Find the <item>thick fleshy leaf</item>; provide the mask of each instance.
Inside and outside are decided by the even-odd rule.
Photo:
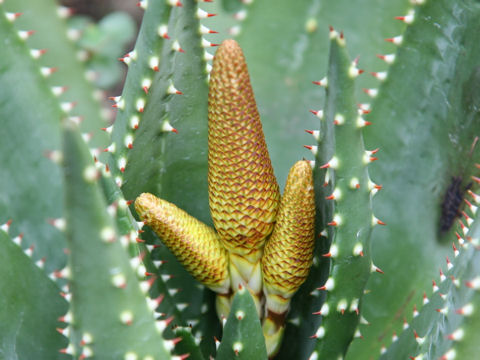
[[[23,246],[27,248],[35,244],[35,260],[44,257],[48,259],[45,267],[47,272],[51,272],[63,266],[65,262],[65,255],[63,251],[65,244],[64,236],[47,221],[62,216],[63,198],[61,176],[58,166],[47,158],[46,154],[57,155],[51,151],[59,150],[60,144],[59,122],[63,115],[58,100],[54,97],[37,61],[30,54],[30,49],[19,36],[13,25],[7,18],[4,5],[0,4],[0,36],[4,41],[0,65],[0,107],[0,112],[2,140],[0,142],[0,162],[2,166],[0,173],[0,222],[15,220],[12,225],[12,233],[23,233],[25,238]]]
[[[13,360],[30,359],[46,360],[51,359],[69,359],[67,355],[62,355],[59,351],[67,346],[68,340],[55,329],[62,325],[57,319],[64,315],[68,307],[67,303],[60,295],[60,290],[54,282],[48,278],[43,269],[38,268],[22,250],[6,233],[0,230],[0,289],[1,296],[0,301],[0,358]]]
[[[66,229],[69,247],[70,259],[66,278],[70,279],[71,303],[71,342],[76,353],[85,355],[92,354],[96,357],[104,359],[128,358],[133,356],[169,359],[171,346],[161,337],[170,320],[156,320],[154,311],[161,300],[147,302],[145,296],[150,287],[140,281],[145,277],[145,269],[141,262],[131,261],[129,255],[124,248],[125,244],[118,231],[114,220],[109,214],[104,196],[98,182],[99,175],[88,148],[73,123],[67,121],[64,125],[64,158]],[[132,225],[130,231],[137,231]]]
[[[229,315],[224,326],[222,340],[218,349],[216,359],[221,360],[234,359],[267,359],[265,342],[257,312],[253,299],[248,290],[244,286],[236,292]]]
[[[374,211],[388,225],[373,232],[373,260],[385,272],[385,276],[372,278],[367,287],[369,291],[365,298],[364,315],[371,325],[361,328],[364,340],[355,341],[349,354],[355,359],[368,359],[373,352],[380,351],[383,341],[388,342],[393,333],[401,330],[404,318],[409,319],[414,304],[419,305],[426,286],[437,273],[450,249],[451,242],[455,239],[454,231],[460,231],[457,218],[451,231],[442,234],[440,227],[441,209],[447,189],[456,175],[463,179],[460,189],[465,189],[470,182],[469,177],[477,171],[474,165],[480,158],[478,145],[473,150],[474,137],[480,135],[480,124],[477,105],[480,100],[478,88],[478,59],[480,48],[475,35],[479,30],[480,7],[478,2],[431,1],[415,8],[415,20],[407,29],[385,82],[380,86],[378,95],[372,104],[372,112],[368,118],[374,124],[366,130],[367,145],[373,148],[380,148],[378,161],[370,167],[373,179],[385,187],[374,199]]]

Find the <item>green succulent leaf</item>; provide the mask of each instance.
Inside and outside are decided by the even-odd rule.
[[[315,165],[317,201],[326,208],[325,200],[334,201],[333,217],[326,219],[332,243],[329,252],[332,262],[330,274],[322,289],[327,291],[327,300],[317,314],[323,316],[322,323],[313,336],[318,339],[315,354],[320,358],[334,358],[343,357],[360,321],[360,306],[366,283],[372,270],[370,247],[370,237],[372,226],[382,222],[373,217],[370,198],[374,189],[365,166],[373,160],[373,152],[366,152],[363,144],[362,131],[365,123],[358,113],[355,98],[354,80],[361,72],[349,58],[344,37],[331,28],[330,33],[331,44],[326,91],[326,101],[324,113],[316,114],[320,118],[320,131],[318,135],[318,147],[311,149],[317,155]],[[325,193],[324,186],[329,182],[329,196],[321,198]],[[327,162],[323,162],[327,154],[332,154]],[[324,214],[320,214],[319,221],[324,220]],[[317,225],[321,230],[323,223]],[[334,127],[332,138],[332,123]]]
[[[26,40],[30,49],[42,49],[47,51],[38,59],[41,66],[55,69],[54,73],[49,76],[47,80],[50,87],[61,87],[59,99],[67,108],[67,114],[82,122],[81,127],[82,132],[91,134],[91,146],[103,148],[107,142],[107,136],[97,129],[105,126],[105,119],[96,89],[88,79],[96,75],[87,73],[85,64],[77,58],[77,49],[73,41],[80,35],[70,30],[65,19],[66,15],[54,0],[41,0],[37,1],[23,0],[4,0],[5,11],[18,12],[22,14],[14,23],[17,30],[27,31],[31,30],[35,33]],[[35,102],[31,108],[35,108],[39,102]],[[35,113],[44,114],[40,110]]]
[[[67,310],[67,303],[60,295],[60,289],[32,260],[4,231],[0,230],[0,289],[1,296],[0,301],[0,358],[13,360],[30,359],[67,359],[68,357],[59,353],[60,349],[65,349],[68,342],[56,329],[60,324],[58,320]]]
[[[135,24],[132,18],[127,14],[123,12],[114,12],[107,15],[96,24],[87,19],[83,18],[79,21],[75,21],[72,25],[82,33],[82,37],[78,41],[78,46],[86,52],[87,61],[86,65],[90,71],[99,75],[95,78],[95,85],[103,89],[107,89],[117,84],[121,79],[123,74],[123,70],[118,58],[123,55],[125,47],[133,38],[135,34]]]
[[[162,47],[158,47],[157,52],[161,59],[159,73],[149,73],[152,81],[139,129],[135,136],[133,148],[128,155],[128,164],[125,170],[125,182],[123,190],[127,197],[134,198],[142,192],[150,192],[175,204],[200,220],[211,223],[208,210],[206,165],[207,161],[207,97],[208,93],[206,65],[204,58],[204,49],[201,44],[202,37],[199,31],[200,23],[196,16],[197,6],[194,1],[186,1],[181,8],[174,8],[168,24],[168,33],[171,39],[161,42]],[[162,130],[165,120],[178,130],[178,134]],[[176,39],[185,53],[172,50],[172,45]],[[169,94],[171,85],[184,94]],[[141,79],[135,78],[136,86],[140,88]],[[140,59],[141,51],[138,43],[136,47]],[[118,117],[114,128],[122,117]],[[148,23],[144,23],[146,33]],[[149,15],[150,5],[145,16]]]
[[[470,356],[477,356],[479,349],[479,345],[477,340],[476,342],[476,333],[477,335],[480,327],[480,313],[478,310],[480,306],[480,294],[477,288],[475,288],[476,292],[471,299],[471,303],[476,310],[468,317],[464,319],[463,324],[458,328],[461,329],[460,335],[464,335],[456,339],[457,343],[452,344],[452,348],[453,348],[456,354],[458,359],[468,358]],[[479,264],[478,257],[474,260],[474,264]],[[479,278],[475,278],[472,280],[476,280]]]
[[[364,315],[371,325],[362,329],[365,341],[354,341],[350,354],[356,359],[369,359],[373,351],[380,353],[382,342],[375,339],[388,337],[402,328],[404,316],[409,319],[412,306],[420,303],[425,285],[434,277],[448,252],[458,226],[455,219],[452,230],[442,235],[440,230],[442,202],[453,177],[460,176],[463,180],[460,188],[465,189],[474,170],[473,163],[479,159],[478,147],[472,152],[474,137],[480,134],[479,114],[474,104],[479,102],[475,82],[480,51],[475,35],[479,30],[478,18],[480,9],[478,2],[472,1],[448,2],[430,1],[415,8],[415,20],[406,30],[387,77],[372,105],[372,112],[367,118],[374,124],[366,130],[367,145],[380,148],[380,160],[371,166],[372,178],[385,188],[375,197],[374,210],[387,223],[386,227],[373,231],[373,258],[386,276],[373,278],[367,286],[369,293],[365,296]]]
[[[135,199],[141,192],[150,192],[171,202],[204,222],[211,224],[207,196],[207,73],[196,1],[183,1],[183,7],[172,7],[164,1],[149,1],[135,48],[136,60],[130,62],[125,89],[121,97],[125,107],[119,110],[112,135],[116,148],[114,156],[116,163],[111,167],[116,168],[119,161],[126,160],[125,174],[114,170],[114,176],[122,178],[122,190],[127,199]],[[161,276],[167,279],[165,287],[158,290],[166,296],[160,307],[160,311],[174,315],[179,326],[193,325],[195,336],[201,336],[205,356],[214,353],[213,335],[219,336],[219,324],[213,309],[213,295],[191,277],[151,232],[147,230],[142,236],[149,244],[153,243],[157,245],[152,255],[154,259],[162,263],[159,270]],[[158,72],[151,69],[151,60],[154,56],[159,58]],[[144,111],[140,113],[136,107],[137,99],[145,99]],[[152,81],[147,94],[142,87],[142,82],[148,78]],[[133,139],[132,150],[125,147],[125,138],[130,135]],[[209,322],[197,322],[203,307]],[[131,121],[136,116],[139,120],[138,130],[131,129]],[[160,26],[168,35],[168,39],[159,35]],[[174,87],[184,95],[172,93]],[[178,45],[184,52],[176,51]],[[179,133],[172,132],[172,125]]]
[[[234,297],[229,315],[224,326],[222,340],[218,349],[216,359],[219,360],[238,358],[239,359],[267,359],[267,353],[264,338],[254,302],[248,290],[243,287],[237,291]]]
[[[189,354],[188,359],[197,360],[204,360],[204,357],[198,345],[197,346],[197,341],[192,334],[192,329],[189,327],[176,327],[174,330],[174,335],[181,339],[177,346],[175,350],[177,354],[181,355],[182,354]]]
[[[13,25],[6,17],[5,6],[0,4],[0,36],[4,41],[0,65],[0,117],[2,125],[0,147],[0,162],[2,166],[0,173],[0,222],[4,223],[8,220],[13,220],[12,233],[23,233],[25,240],[22,246],[26,247],[35,246],[34,261],[44,257],[48,259],[45,268],[48,273],[60,268],[65,264],[65,256],[63,252],[65,245],[64,235],[48,223],[49,219],[62,217],[63,199],[61,175],[58,166],[48,159],[46,154],[55,155],[52,151],[60,149],[60,134],[59,121],[64,116],[58,101],[52,93],[50,87],[42,74],[40,65],[30,54],[30,50],[20,37]]]
[[[147,305],[145,298],[145,287],[136,276],[144,276],[145,271],[141,264],[130,263],[130,259],[122,244],[114,219],[108,214],[106,201],[97,181],[99,175],[89,151],[74,124],[66,122],[64,132],[65,200],[67,231],[70,255],[69,276],[72,295],[71,322],[71,340],[75,353],[86,355],[91,354],[104,359],[117,359],[135,355],[143,357],[169,359],[171,345],[161,337],[169,322],[165,320],[156,321],[153,312]],[[153,300],[154,309],[159,304]]]
[[[410,322],[408,327],[379,359],[395,359],[409,357],[413,357],[425,359],[439,359],[456,357],[457,351],[463,354],[459,359],[475,358],[477,349],[468,339],[464,339],[465,335],[472,337],[471,331],[478,325],[475,320],[478,315],[478,294],[480,274],[480,254],[477,248],[480,234],[480,222],[478,214],[464,239],[461,239],[461,246],[458,250],[454,248],[453,261],[447,261],[447,266],[438,281],[434,283],[433,292],[428,299],[424,300],[423,306]]]

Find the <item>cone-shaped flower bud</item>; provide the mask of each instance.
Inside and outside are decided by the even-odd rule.
[[[267,309],[277,314],[284,314],[288,309],[290,299],[307,277],[313,260],[314,238],[314,225],[315,209],[312,170],[308,161],[303,160],[296,163],[290,170],[277,217],[277,222],[270,238],[266,243],[262,260],[262,270]]]
[[[226,247],[233,255],[237,255],[254,265],[259,261],[265,239],[272,231],[280,198],[278,185],[275,178],[264,137],[261,123],[242,50],[234,40],[226,40],[219,46],[214,59],[210,79],[208,112],[209,122],[208,151],[208,175],[210,208],[214,225]],[[249,271],[239,270],[244,274]]]
[[[143,193],[135,200],[135,208],[142,221],[147,225],[151,227],[164,243],[190,273],[199,281],[214,291],[225,294],[229,292],[230,282],[228,270],[228,255],[219,238],[213,229],[188,214],[174,205],[149,193]]]

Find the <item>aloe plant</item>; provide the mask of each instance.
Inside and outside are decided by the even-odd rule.
[[[0,144],[0,255],[0,358],[11,359],[164,359],[251,358],[302,359],[469,359],[479,352],[475,336],[479,323],[479,196],[480,76],[480,47],[478,43],[480,4],[473,0],[361,2],[224,1],[216,3],[188,1],[141,0],[143,20],[135,46],[124,55],[111,54],[111,59],[120,57],[128,70],[123,92],[113,99],[116,113],[113,126],[103,109],[101,93],[75,42],[78,32],[68,29],[70,11],[52,1],[0,0],[0,31],[3,47],[0,63],[0,112],[2,140]],[[192,266],[195,254],[181,257],[164,234],[159,238],[135,211],[133,201],[146,192],[202,223],[229,265],[233,254],[244,253],[235,245],[222,242],[231,232],[222,228],[209,202],[209,193],[220,191],[219,178],[209,183],[209,153],[224,159],[232,154],[208,138],[209,111],[240,118],[222,102],[208,109],[209,79],[220,81],[220,100],[234,85],[209,75],[216,45],[232,36],[243,49],[262,125],[254,127],[256,136],[264,138],[284,203],[292,197],[286,177],[292,165],[304,157],[312,165],[315,208],[315,244],[308,272],[288,268],[282,275],[288,281],[309,275],[297,291],[281,289],[275,294],[287,299],[281,312],[271,302],[274,279],[266,269],[261,277],[233,276],[232,265],[225,266],[224,288],[204,280],[217,263],[200,262],[200,274]],[[274,228],[300,212],[280,209],[257,251],[274,274],[299,259],[293,250],[282,255],[268,241],[289,236]],[[236,143],[234,131],[229,138],[237,152],[250,151],[246,144]],[[294,230],[292,239],[306,235],[308,230]],[[234,196],[242,191],[227,186]],[[245,108],[253,108],[251,96]],[[230,207],[224,202],[217,212]],[[258,167],[268,162],[264,155]],[[251,290],[260,283],[260,292]]]

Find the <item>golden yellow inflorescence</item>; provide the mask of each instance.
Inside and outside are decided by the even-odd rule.
[[[218,293],[217,300],[217,311],[220,316],[227,316],[230,308],[231,295],[240,285],[245,286],[253,296],[259,316],[263,318],[263,327],[269,357],[278,351],[284,328],[284,319],[289,307],[290,299],[307,277],[313,259],[315,212],[312,171],[310,163],[304,160],[297,162],[290,171],[282,200],[268,152],[245,61],[241,48],[234,40],[226,40],[220,46],[214,58],[210,81],[208,113],[208,187],[211,214],[216,231],[192,217],[174,205],[149,194],[141,194],[134,204],[140,218],[153,229],[177,258],[196,279]]]

